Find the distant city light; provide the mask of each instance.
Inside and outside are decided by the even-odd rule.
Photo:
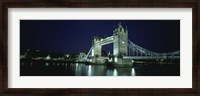
[[[51,58],[49,54],[46,58],[46,60],[50,60]]]

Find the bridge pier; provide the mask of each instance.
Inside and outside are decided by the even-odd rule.
[[[90,62],[96,64],[105,64],[105,65],[109,63],[110,64],[111,64],[115,67],[124,67],[124,66],[128,67],[132,67],[133,65],[132,60],[130,59],[124,59],[120,57],[115,57],[111,58],[107,57],[91,57],[90,61],[91,60]]]
[[[91,59],[91,63],[101,64],[105,64],[108,59],[110,58],[106,57],[92,57]]]
[[[118,62],[117,60],[116,64],[124,64],[128,65],[132,64],[132,60],[128,59],[118,58]]]

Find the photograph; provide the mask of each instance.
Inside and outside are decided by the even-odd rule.
[[[26,1],[22,0],[5,0],[1,3],[2,7],[2,23],[1,58],[0,87],[2,95],[57,95],[79,95],[83,96],[94,95],[119,95],[128,96],[132,95],[141,96],[151,95],[160,96],[171,95],[176,96],[185,95],[194,96],[199,95],[199,64],[199,28],[199,16],[198,12],[200,3],[196,0],[177,0],[173,1],[156,0],[152,1],[142,0],[125,1],[119,0],[115,2],[112,0],[102,1],[98,0],[92,1],[85,0],[81,1],[66,1],[60,0],[56,1],[30,0]]]
[[[21,19],[20,22],[20,76],[180,76],[180,20],[169,20],[171,19],[163,20],[139,20],[135,19],[131,20],[109,19],[101,20],[103,19],[79,20],[81,19],[69,20],[56,20],[52,19],[46,20],[37,20]]]

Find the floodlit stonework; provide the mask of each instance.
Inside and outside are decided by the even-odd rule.
[[[104,38],[95,37],[92,43],[92,62],[97,63],[105,63],[105,59],[110,59],[105,57],[104,56],[103,60],[101,54],[102,46],[112,43],[113,43],[113,57],[114,55],[113,61],[116,63],[120,63],[120,64],[124,63],[124,59],[123,61],[122,56],[124,56],[128,55],[128,32],[127,28],[124,28],[120,22],[117,27],[113,30],[113,36],[108,37]],[[126,61],[126,63],[130,63],[130,60]]]

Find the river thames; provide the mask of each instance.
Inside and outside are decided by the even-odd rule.
[[[72,63],[60,62],[55,63],[51,62],[52,63],[46,62],[21,62],[20,67],[20,76],[180,76],[180,64],[132,64],[136,66],[129,68],[110,68],[105,65],[96,65],[94,64],[90,65],[82,63]]]

